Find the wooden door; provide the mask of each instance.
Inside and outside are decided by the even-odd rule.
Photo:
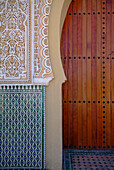
[[[62,62],[67,81],[63,84],[62,89],[62,95],[63,117],[63,148],[76,148],[101,149],[114,148],[114,0],[72,0],[66,16],[62,32],[61,41],[61,50]]]

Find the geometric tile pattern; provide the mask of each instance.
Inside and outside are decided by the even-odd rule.
[[[80,170],[78,169],[83,170],[102,170],[100,169],[105,170],[103,169],[109,170],[113,170],[114,168],[114,150],[77,150],[65,149],[63,155],[64,155],[63,158],[64,162],[63,160],[63,167],[64,165],[63,169],[66,170]]]
[[[3,86],[1,90],[0,91],[0,147],[0,169],[9,168],[34,168],[41,169],[45,168],[45,113],[45,87],[43,86],[35,86],[35,89],[33,86],[29,86],[26,88],[22,89],[22,85],[21,87],[14,87],[14,89],[9,88],[5,90]]]

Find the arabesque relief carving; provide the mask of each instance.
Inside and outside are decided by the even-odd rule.
[[[48,29],[49,19],[50,7],[53,1],[47,0],[0,0],[0,30],[1,34],[0,39],[0,84],[42,84],[47,85],[53,77],[53,75],[49,57],[48,42]]]

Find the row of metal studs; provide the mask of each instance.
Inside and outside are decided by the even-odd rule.
[[[106,52],[105,48],[106,50],[106,0],[102,0],[102,79],[103,77],[102,86],[102,92],[103,102],[104,100],[102,107],[102,129],[103,133],[102,138],[102,142],[103,148],[105,148],[106,138],[106,130],[105,132],[106,124],[106,111],[105,102],[106,104],[105,97],[105,68],[106,56],[105,52]]]

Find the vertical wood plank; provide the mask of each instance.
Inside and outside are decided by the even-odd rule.
[[[111,122],[112,120],[111,125],[111,148],[114,148],[114,52],[112,52],[111,57]]]
[[[86,148],[87,146],[87,107],[86,103],[87,97],[87,79],[86,77],[87,73],[86,69],[87,71],[86,65],[87,61],[86,50],[86,34],[87,36],[86,31],[87,31],[86,28],[86,0],[82,0],[82,88],[83,102],[82,100],[83,104],[82,103],[83,107],[83,112],[82,110],[83,116],[83,129],[82,127],[83,131],[83,148]]]
[[[96,72],[97,74],[96,65],[96,46],[97,38],[96,40],[97,30],[97,19],[96,15],[97,17],[96,12],[96,1],[92,0],[92,11],[95,11],[93,12],[92,13],[92,102],[91,100],[92,104],[92,135],[93,141],[92,143],[94,148],[96,148],[96,144],[97,132],[97,127],[96,120],[97,122],[96,118],[97,120],[96,114],[97,110],[96,109],[96,96],[97,98],[96,94],[97,94],[96,92],[97,88],[96,88],[97,86],[96,81],[97,83],[96,79],[97,81],[97,76]]]
[[[102,77],[104,77],[104,79],[102,79],[102,149],[106,149],[106,130],[107,132],[106,125],[106,94],[105,94],[106,92],[106,34],[107,34],[106,30],[107,32],[106,27],[106,0],[102,0]],[[105,93],[103,93],[104,91]]]
[[[68,84],[68,122],[69,126],[68,131],[68,144],[69,148],[71,148],[73,144],[72,127],[73,122],[72,121],[72,3],[71,3],[69,8],[68,19],[68,74],[67,78]]]
[[[62,110],[63,114],[62,118],[63,116],[63,146],[65,149],[68,145],[68,117],[67,113],[68,115],[67,108],[67,80],[64,84],[63,82],[62,89],[62,101],[63,105]],[[67,15],[66,17],[63,28],[62,32],[61,43],[61,52],[62,62],[64,70],[66,76],[67,78],[67,70],[68,72],[67,66],[68,62],[67,64],[67,47],[68,49],[67,44]]]
[[[87,0],[87,129],[88,127],[87,132],[88,139],[87,144],[88,146],[86,147],[91,148],[92,146],[92,124],[91,120],[92,116],[91,113],[92,115],[91,108],[91,102],[90,104],[91,100],[91,47],[92,49],[91,44],[91,33],[92,35],[91,28],[91,0]]]
[[[111,109],[112,113],[111,114],[112,121],[111,126],[112,124],[111,131],[112,129],[111,134],[111,144],[114,149],[114,122],[113,124],[114,120],[114,1],[112,0],[112,11],[111,15],[112,19],[111,24],[111,97],[112,101],[111,106],[112,111]]]
[[[112,19],[112,24],[111,29],[112,27],[111,31],[112,37],[111,43],[112,41],[111,45],[112,43],[112,52],[114,52],[114,37],[113,39],[114,35],[114,0],[112,0],[112,13],[111,11]]]
[[[109,12],[111,13],[111,0],[107,0],[106,7],[107,7],[106,18],[106,23],[107,21],[106,26],[106,92],[105,90],[106,98],[106,102],[107,100],[106,105],[106,145],[107,147],[111,147],[111,118],[110,114],[111,116],[110,107],[110,93],[111,95],[110,86],[110,66],[111,54],[110,56],[111,52],[111,16],[112,15],[107,13]]]
[[[96,148],[98,149],[101,148],[102,142],[102,112],[101,114],[102,110],[102,57],[101,59],[102,53],[102,42],[101,38],[102,34],[102,28],[101,30],[102,22],[101,24],[102,20],[101,7],[102,7],[101,0],[97,0],[97,56],[96,54],[97,60],[97,88],[96,86],[97,90],[97,141],[96,146],[97,144]]]
[[[83,128],[82,121],[82,14],[81,16],[82,8],[82,0],[78,0],[78,29],[77,27],[78,31],[78,133],[79,131],[78,136],[78,147],[81,148],[83,143],[82,139],[83,135],[82,132],[83,134],[82,129]]]
[[[72,29],[73,35],[73,52],[72,50],[73,54],[73,78],[72,82],[73,81],[72,85],[73,93],[73,147],[76,148],[77,148],[78,144],[78,137],[77,139],[78,133],[78,105],[77,101],[78,97],[78,70],[77,55],[77,49],[78,45],[77,40],[77,24],[78,26],[77,21],[77,1],[73,1],[72,4],[73,2],[73,31]]]

